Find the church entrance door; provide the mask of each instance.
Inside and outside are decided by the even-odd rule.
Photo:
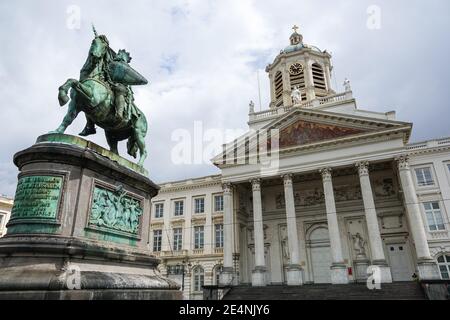
[[[331,252],[328,229],[322,227],[314,230],[310,235],[310,245],[311,263],[313,279],[314,283],[318,284],[323,283],[331,283],[331,274],[330,268],[332,263]]]

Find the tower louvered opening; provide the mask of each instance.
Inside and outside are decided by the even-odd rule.
[[[283,83],[282,74],[281,72],[277,72],[275,76],[275,80],[274,85],[275,83],[275,92],[276,104],[277,106],[282,105],[283,101],[282,102],[283,88]]]
[[[324,72],[322,68],[319,64],[315,63],[312,66],[313,80],[315,88],[323,90],[327,90],[326,85],[324,74]]]

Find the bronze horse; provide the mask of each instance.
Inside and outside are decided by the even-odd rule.
[[[111,81],[109,65],[115,60],[116,54],[109,46],[109,42],[105,36],[95,34],[95,38],[92,42],[87,60],[80,72],[80,80],[72,79],[68,79],[59,89],[58,99],[61,106],[65,105],[69,101],[68,92],[70,89],[70,101],[67,113],[59,127],[53,132],[58,133],[64,133],[66,129],[73,121],[81,111],[85,113],[88,123],[91,123],[92,128],[89,133],[95,133],[95,124],[104,129],[107,142],[112,152],[118,154],[118,142],[127,139],[127,152],[136,159],[137,149],[140,155],[138,164],[142,166],[147,154],[145,142],[145,138],[147,131],[147,121],[145,116],[137,107],[134,103],[132,97],[132,92],[128,104],[128,116],[122,116],[115,111],[115,104],[114,83]],[[148,82],[144,79],[144,84]]]

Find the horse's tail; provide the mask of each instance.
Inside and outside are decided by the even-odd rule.
[[[138,147],[136,137],[133,135],[128,139],[127,144],[127,150],[128,154],[132,156],[134,158],[138,157],[137,156]]]
[[[69,100],[68,92],[71,87],[72,89],[73,84],[77,83],[79,81],[75,79],[68,79],[63,85],[59,87],[58,98],[58,99],[60,106],[64,106]]]
[[[145,136],[147,132],[147,121],[145,115],[139,111],[139,115],[135,121],[133,121],[133,133],[129,138],[127,142],[127,153],[135,158],[137,157],[137,152],[140,148],[138,139]]]

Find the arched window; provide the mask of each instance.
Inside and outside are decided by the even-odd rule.
[[[277,102],[277,106],[281,105],[282,103],[283,85],[282,73],[280,71],[275,74],[274,84],[275,86],[275,98]]]
[[[318,63],[314,63],[312,66],[312,69],[314,86],[318,89],[326,90],[326,85],[325,81],[324,72],[322,68]]]
[[[220,281],[220,275],[222,271],[222,265],[218,265],[214,267],[214,285],[219,285]]]
[[[447,255],[442,255],[437,259],[440,272],[442,279],[450,279],[450,254],[445,254]]]
[[[193,273],[193,290],[194,292],[198,292],[202,291],[202,287],[204,284],[204,269],[200,266],[198,266],[194,268]]]

